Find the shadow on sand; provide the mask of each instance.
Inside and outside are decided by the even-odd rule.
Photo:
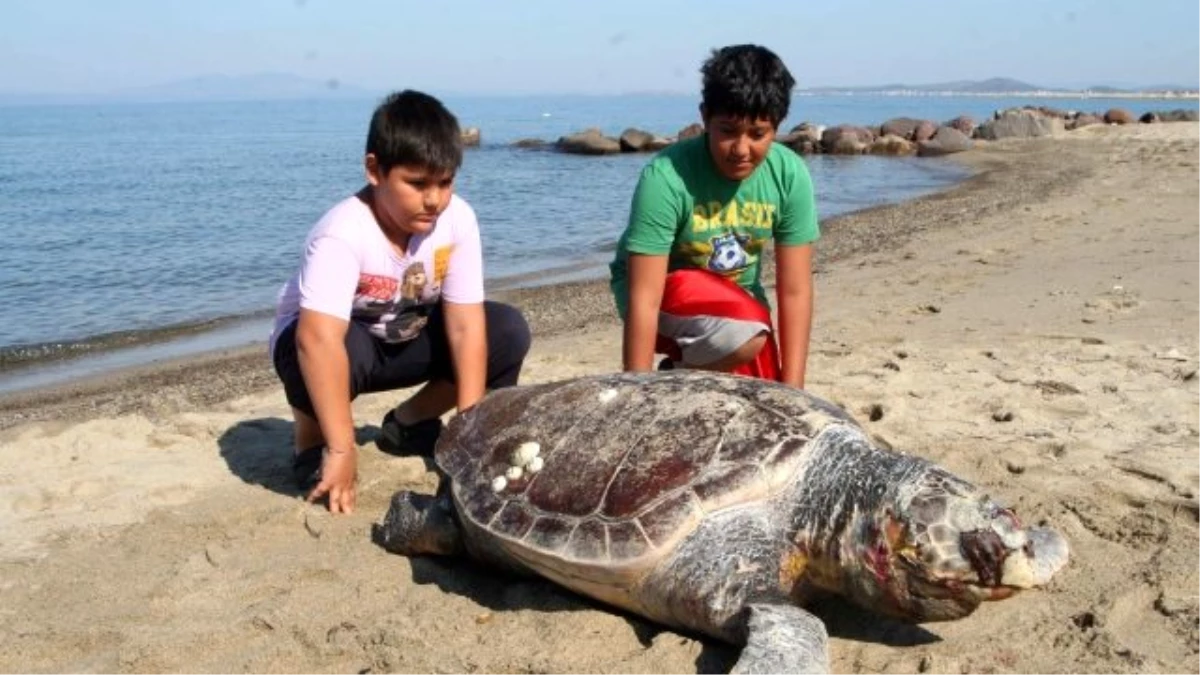
[[[594,610],[618,615],[626,620],[642,645],[648,649],[661,634],[668,632],[700,641],[703,646],[695,662],[698,673],[729,673],[740,654],[740,648],[693,632],[670,629],[629,613],[576,594],[541,578],[521,576],[505,571],[493,570],[467,559],[417,557],[410,559],[414,584],[435,584],[442,592],[466,597],[494,612],[529,610],[549,612]],[[903,647],[925,645],[940,641],[940,637],[921,626],[907,623],[861,609],[840,598],[831,596],[818,601],[808,608],[824,621],[831,638]]]
[[[246,483],[261,486],[283,495],[294,497],[300,494],[295,485],[292,474],[293,438],[293,421],[277,418],[259,418],[239,422],[224,432],[218,439],[219,452],[232,473]],[[379,426],[367,425],[356,429],[356,442],[359,446],[374,442],[379,434]]]

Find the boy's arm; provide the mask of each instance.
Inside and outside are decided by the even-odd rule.
[[[307,497],[311,503],[328,493],[329,510],[336,513],[351,513],[356,503],[357,453],[349,390],[349,358],[344,344],[349,322],[337,317],[302,308],[297,325],[296,338],[300,368],[328,449],[322,465],[321,481]]]
[[[659,314],[668,267],[668,256],[636,254],[631,253],[628,257],[627,268],[628,304],[623,339],[623,365],[626,372],[642,372],[652,370]]]
[[[684,217],[681,192],[677,178],[666,175],[656,162],[651,162],[642,171],[632,199],[625,241],[627,254],[626,271],[627,301],[622,348],[624,371],[652,371],[659,314],[669,263],[669,255],[678,229]]]
[[[775,227],[776,285],[783,383],[804,388],[813,314],[812,244],[820,235],[811,176],[804,161],[789,150],[783,149],[785,160],[792,160],[786,164],[790,169],[789,184],[780,209],[780,218]]]
[[[783,383],[800,388],[804,388],[807,360],[811,331],[813,303],[813,293],[811,269],[811,244],[798,245],[781,245],[776,247],[776,281]]]
[[[447,337],[456,378],[456,407],[460,413],[478,403],[484,396],[486,389],[487,363],[486,321],[483,303],[470,303],[462,304],[443,301]]]

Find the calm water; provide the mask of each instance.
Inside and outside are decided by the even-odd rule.
[[[236,331],[236,341],[264,339],[270,323],[263,316],[271,307],[278,288],[294,270],[306,232],[326,208],[360,187],[365,126],[375,102],[367,101],[46,106],[0,108],[0,229],[6,236],[0,255],[0,374],[27,363],[110,346],[167,340],[179,343],[180,327],[211,327],[236,317],[252,317]],[[457,189],[476,208],[484,234],[486,273],[490,284],[562,267],[599,271],[626,221],[629,195],[646,155],[594,158],[512,149],[513,140],[533,137],[547,140],[594,125],[613,136],[629,125],[668,135],[697,119],[693,97],[582,97],[444,98],[465,126],[480,126],[485,144],[467,153]],[[806,120],[823,124],[880,122],[900,114],[943,121],[964,112],[982,121],[995,109],[1031,103],[1097,112],[1119,105],[1135,112],[1197,106],[1195,101],[798,96],[784,129]],[[959,180],[964,173],[946,160],[808,157],[822,217],[927,193]]]

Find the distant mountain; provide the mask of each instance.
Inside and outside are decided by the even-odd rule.
[[[261,73],[237,76],[211,74],[159,84],[95,94],[0,94],[0,104],[83,103],[112,102],[167,102],[244,101],[321,99],[351,99],[374,98],[382,93],[341,82],[335,79],[325,81],[284,73]]]
[[[927,84],[907,84],[895,83],[880,85],[848,87],[818,87],[803,90],[816,93],[829,92],[892,92],[896,91],[986,93],[1016,92],[1039,91],[1041,87],[1010,78],[998,77],[980,81],[964,80]]]
[[[1196,91],[1196,86],[1161,86],[1120,88],[1103,85],[1076,88],[1056,87],[1045,87],[1010,78],[995,77],[984,80],[962,80],[928,84],[899,84],[895,83],[879,85],[847,87],[817,87],[800,90],[809,93],[877,93],[916,92],[921,93],[944,92],[971,94],[998,94],[1048,92],[1083,92],[1119,94],[1192,91]]]

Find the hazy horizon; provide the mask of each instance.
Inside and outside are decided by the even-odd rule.
[[[616,0],[600,6],[532,0],[514,7],[475,0],[446,4],[402,5],[381,0],[281,0],[249,4],[218,0],[202,4],[171,0],[123,0],[111,2],[7,0],[0,4],[0,91],[8,95],[98,95],[212,76],[244,77],[277,72],[376,92],[405,87],[470,95],[692,93],[699,88],[698,66],[714,46],[748,42],[763,44],[780,53],[802,88],[883,86],[892,83],[921,84],[1006,77],[1051,89],[1200,87],[1200,9],[1195,1],[1171,0],[1142,5],[1065,0],[1052,6],[1033,0],[1011,0],[1002,6],[960,5],[949,11],[939,2],[915,0],[894,13],[875,1],[850,0],[834,3],[719,3],[708,0],[665,0],[648,4]]]

